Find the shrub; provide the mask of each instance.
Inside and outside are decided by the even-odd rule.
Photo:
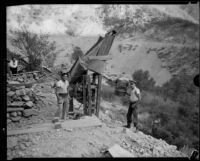
[[[183,106],[179,106],[177,109],[177,111],[178,115],[186,117],[189,116],[189,112],[190,112],[188,108],[189,107]]]
[[[102,84],[101,97],[107,101],[113,101],[114,97],[115,98],[114,90],[115,89],[109,86],[103,85]]]
[[[149,91],[149,90],[151,91],[155,86],[155,81],[154,79],[150,77],[150,75],[148,71],[138,70],[134,72],[132,76],[135,81],[136,79],[138,88],[142,89],[140,90],[145,90]]]
[[[159,139],[161,138],[161,139],[165,140],[169,143],[172,143],[173,139],[171,132],[170,132],[167,130],[161,127],[159,127],[154,131],[154,135],[153,136]]]

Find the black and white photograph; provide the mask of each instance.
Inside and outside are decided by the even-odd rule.
[[[186,158],[199,160],[199,2],[192,3],[186,4],[27,4],[6,6],[6,59],[7,63],[6,70],[6,85],[7,103],[5,117],[7,131],[6,142],[6,152],[7,160],[18,158]]]

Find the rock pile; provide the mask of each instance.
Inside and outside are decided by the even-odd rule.
[[[30,83],[35,81],[41,78],[43,75],[41,72],[36,71],[34,72],[28,72],[15,75],[13,75],[11,79],[9,76],[9,80],[16,81],[18,81],[20,83]]]
[[[121,146],[129,151],[129,152],[134,153],[135,156],[140,157],[181,157],[186,157],[184,154],[179,151],[178,151],[176,146],[167,144],[164,140],[160,139],[153,138],[153,137],[149,135],[145,135],[145,134],[139,131],[136,133],[131,132],[131,130],[127,129],[126,130],[127,135],[128,133],[128,137],[122,140]]]
[[[38,98],[35,94],[31,88],[25,88],[25,86],[17,86],[19,87],[13,86],[9,86],[11,87],[7,87],[7,123],[12,122],[19,122],[22,117],[29,117],[33,115],[37,115],[38,114],[38,110],[36,104],[38,100]]]

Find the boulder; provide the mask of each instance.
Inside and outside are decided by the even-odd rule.
[[[16,90],[15,92],[17,97],[18,96],[19,98],[20,94],[20,90]]]
[[[17,115],[20,116],[22,115],[22,112],[21,111],[17,111]]]
[[[7,94],[7,96],[11,97],[16,94],[14,93],[16,92],[11,91],[10,90]]]
[[[12,112],[11,111],[10,116],[15,117],[17,116],[17,112]]]
[[[11,117],[11,120],[14,122],[19,122],[21,120],[21,116],[17,116],[15,117]]]
[[[13,121],[11,119],[7,119],[7,124],[11,123]]]
[[[17,78],[17,81],[22,82],[24,81],[23,78]]]
[[[27,95],[26,94],[26,90],[25,89],[21,89],[20,91],[20,95],[23,96]]]
[[[19,89],[25,89],[25,86],[20,86]]]
[[[8,86],[7,88],[7,92],[11,91],[11,90]]]
[[[32,90],[28,88],[25,89],[27,95],[31,97],[32,95]]]
[[[21,98],[25,101],[30,101],[30,97],[26,95]]]
[[[38,115],[38,111],[34,109],[27,109],[23,111],[23,116],[25,117],[29,117],[33,115]]]
[[[18,96],[22,96],[26,95],[26,90],[24,89],[20,89],[16,90],[16,95]]]
[[[9,112],[8,114],[7,112],[7,118],[11,117],[10,116]]]
[[[31,107],[30,108],[34,105],[32,101],[29,101],[25,103],[27,107]]]
[[[12,101],[19,101],[21,98],[15,94],[15,95],[12,96]]]

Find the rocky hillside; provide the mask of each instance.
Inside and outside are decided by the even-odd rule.
[[[149,135],[147,135],[140,131],[135,132],[133,128],[129,130],[123,127],[124,123],[120,121],[119,116],[122,112],[126,112],[127,108],[118,103],[112,103],[102,100],[99,118],[102,123],[102,127],[79,128],[54,130],[50,131],[17,135],[7,136],[7,159],[9,160],[15,158],[21,158],[56,157],[105,157],[104,152],[114,145],[117,144],[131,153],[136,157],[186,157],[186,155],[177,150],[177,146],[170,145],[160,139],[156,139]],[[50,87],[51,82],[47,81],[34,87],[33,91],[37,94],[43,95],[43,102],[40,106],[38,115],[29,116],[28,118],[23,118],[15,122],[8,122],[8,130],[26,129],[32,127],[36,127],[40,126],[44,123],[50,123],[57,109],[56,97],[53,91]],[[74,101],[74,105],[75,111],[80,109],[80,104],[76,101]],[[142,119],[141,115],[139,118]]]
[[[191,4],[189,5],[116,5],[72,5],[74,6],[68,5],[48,5],[43,6],[39,5],[31,6],[27,5],[7,8],[7,30],[9,34],[9,29],[16,29],[23,25],[27,25],[30,31],[40,33],[47,33],[50,35],[50,39],[57,42],[57,47],[62,50],[55,61],[55,65],[62,63],[70,63],[70,56],[75,46],[80,47],[85,52],[96,42],[99,35],[103,35],[110,29],[123,23],[126,23],[121,34],[116,37],[110,52],[113,57],[111,61],[108,62],[106,73],[117,74],[125,74],[130,75],[136,70],[141,69],[148,70],[153,78],[156,80],[157,85],[161,85],[165,82],[170,79],[173,74],[179,74],[181,71],[194,76],[198,71],[199,47],[199,6],[196,4]]]

